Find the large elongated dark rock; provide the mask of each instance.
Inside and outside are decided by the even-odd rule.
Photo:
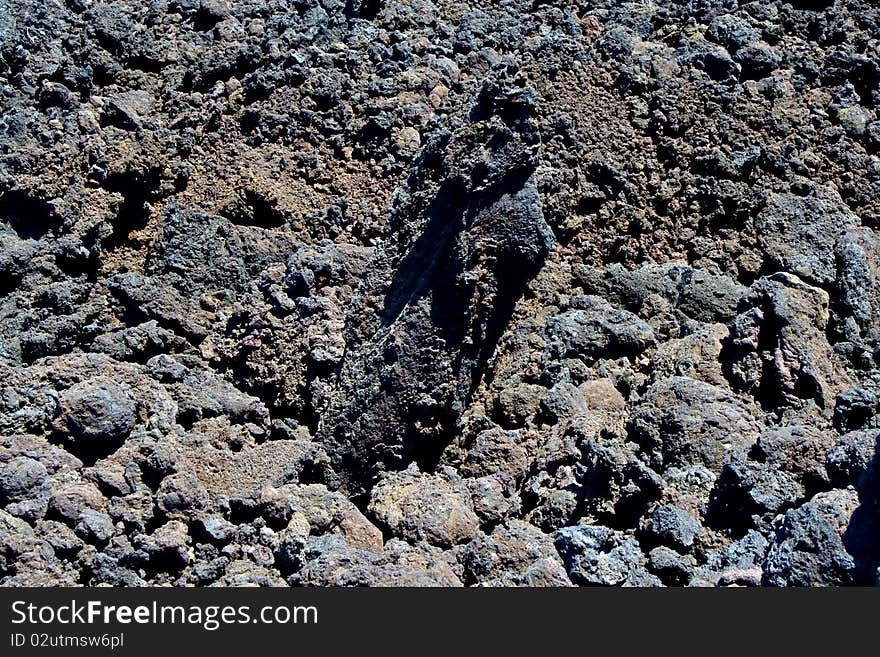
[[[503,66],[488,77],[467,123],[429,143],[393,200],[390,236],[368,270],[360,298],[349,316],[347,354],[341,370],[340,384],[319,427],[318,439],[324,442],[344,485],[356,494],[377,472],[414,460],[429,468],[450,439],[457,419],[480,380],[487,362],[526,284],[538,271],[554,240],[545,220],[532,174],[537,164],[540,141],[534,117],[534,95]]]

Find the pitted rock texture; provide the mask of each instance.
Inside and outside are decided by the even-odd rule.
[[[860,0],[506,2],[289,0],[0,0],[0,585],[115,586],[815,586],[880,583],[880,16],[876,4]]]

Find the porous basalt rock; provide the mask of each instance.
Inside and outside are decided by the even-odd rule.
[[[0,586],[818,586],[880,583],[877,438],[880,431],[880,53],[880,7],[866,0],[634,1],[273,0],[0,1]]]

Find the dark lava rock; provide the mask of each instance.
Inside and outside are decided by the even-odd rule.
[[[129,390],[124,386],[105,376],[76,384],[62,393],[59,402],[62,421],[77,446],[87,448],[99,448],[125,438],[132,430],[136,421],[136,405]]]
[[[669,504],[658,507],[651,515],[650,522],[647,534],[654,540],[662,544],[680,551],[685,551],[693,546],[695,541],[702,535],[703,531],[699,520],[682,508]]]
[[[580,297],[571,301],[575,309],[549,319],[545,331],[549,344],[549,348],[555,357],[560,358],[575,356],[590,359],[601,357],[613,358],[623,356],[636,356],[656,341],[651,327],[634,315],[626,311],[615,309],[602,299],[595,297]]]
[[[399,191],[392,208],[393,237],[384,244],[366,279],[378,281],[377,289],[363,291],[369,303],[381,302],[377,309],[362,308],[351,326],[350,354],[342,369],[340,386],[324,418],[318,437],[354,492],[368,473],[400,465],[411,459],[431,459],[450,441],[454,424],[482,377],[495,342],[528,281],[538,271],[554,239],[543,217],[539,197],[532,177],[541,140],[535,121],[534,93],[504,67],[486,81],[468,124],[432,143],[417,163],[417,171]]]
[[[839,586],[852,583],[855,562],[844,546],[844,534],[851,517],[858,505],[858,498],[854,490],[850,489],[819,494],[801,507],[788,511],[781,520],[774,536],[763,564],[763,584],[775,586]]]
[[[0,464],[0,503],[6,503],[26,500],[37,496],[43,488],[47,477],[47,469],[41,462],[27,457],[17,457],[6,463]]]
[[[767,257],[771,259],[775,268],[798,276],[810,283],[827,284],[835,280],[835,246],[837,241],[849,229],[858,225],[858,221],[834,191],[817,185],[812,185],[797,193],[777,194],[771,195],[763,212],[758,218],[756,226],[761,238]]]
[[[630,420],[632,437],[643,447],[653,469],[661,471],[672,466],[702,465],[717,471],[736,454],[746,451],[759,437],[760,426],[747,406],[732,393],[704,383],[683,377],[672,377],[652,385],[637,405]]]
[[[880,5],[864,0],[541,1],[211,0],[0,2],[0,586],[727,586],[877,584],[880,580],[880,496],[877,437],[880,427],[880,101]]]
[[[602,526],[579,525],[560,529],[554,535],[555,545],[572,580],[578,584],[613,586],[650,586],[655,581],[644,569],[646,559],[636,539]]]
[[[78,538],[90,543],[101,545],[105,544],[114,534],[114,526],[111,518],[107,514],[98,512],[91,509],[85,509],[80,515],[75,528],[75,532]]]

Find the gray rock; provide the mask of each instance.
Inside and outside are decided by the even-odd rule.
[[[229,562],[226,566],[224,574],[217,583],[222,586],[235,587],[255,586],[266,587],[274,587],[285,586],[285,581],[274,572],[265,567],[248,560],[240,559]]]
[[[836,435],[829,431],[821,431],[809,426],[789,426],[764,432],[753,447],[750,457],[795,477],[806,490],[814,491],[828,486],[828,474],[826,470],[826,452],[833,445]]]
[[[148,117],[155,103],[154,97],[148,92],[144,90],[132,90],[115,94],[106,101],[105,112],[109,116],[123,128],[132,130],[141,127],[143,120]]]
[[[91,509],[84,509],[80,515],[74,529],[76,536],[85,541],[97,545],[103,545],[107,543],[114,534],[114,525],[110,516],[105,513],[98,512]]]
[[[880,434],[875,431],[857,431],[848,433],[841,437],[837,441],[825,454],[825,466],[831,481],[837,488],[855,484],[861,475],[868,467],[874,456]]]
[[[597,523],[633,524],[662,493],[665,483],[658,474],[646,465],[633,450],[632,445],[618,439],[608,440],[584,440],[580,445],[581,455],[579,466],[585,517]]]
[[[634,357],[656,342],[653,331],[648,324],[628,311],[617,309],[599,297],[575,297],[571,302],[573,309],[549,319],[544,330],[548,343],[548,351],[556,358],[580,357],[589,360],[600,358]]]
[[[101,377],[75,384],[61,394],[59,402],[62,420],[76,446],[89,449],[102,448],[126,437],[133,429],[136,419],[136,404],[127,386],[121,384],[107,377]]]
[[[583,393],[579,388],[567,382],[558,382],[541,398],[540,405],[543,419],[549,424],[555,424],[576,415],[586,413],[588,409]]]
[[[39,496],[43,490],[47,475],[47,468],[40,462],[29,457],[20,456],[0,465],[0,504],[25,500]]]
[[[306,563],[306,545],[310,530],[308,521],[302,514],[293,517],[287,527],[281,531],[278,544],[275,550],[275,562],[284,574],[298,570]]]
[[[664,545],[681,551],[685,551],[692,547],[695,541],[702,535],[703,531],[700,521],[687,511],[677,506],[669,504],[664,504],[655,509],[651,516],[647,534],[654,540]]]
[[[462,475],[470,477],[478,477],[496,473],[502,473],[517,481],[522,479],[528,466],[528,454],[522,445],[518,435],[512,432],[507,432],[497,428],[491,428],[478,433],[468,451],[465,459],[460,469]]]
[[[723,14],[712,19],[706,31],[706,38],[733,51],[760,40],[760,32],[744,17],[734,14]]]
[[[729,330],[721,324],[698,324],[682,326],[686,333],[680,337],[659,344],[651,359],[651,376],[655,381],[674,376],[684,376],[723,388],[729,385],[724,375],[721,362],[723,344],[727,341]]]
[[[47,520],[39,522],[36,527],[37,534],[51,546],[56,554],[62,558],[70,558],[76,555],[82,548],[84,543],[71,528],[64,524],[56,521]]]
[[[227,543],[233,538],[237,527],[222,517],[209,516],[211,517],[202,517],[197,521],[202,530],[209,540],[220,545]]]
[[[863,340],[869,344],[875,344],[880,336],[880,326],[877,319],[880,306],[880,244],[875,233],[868,227],[860,226],[848,230],[838,241],[835,248],[837,263],[836,287],[839,291],[839,301],[852,320],[845,321],[842,328],[847,338],[852,341]]]
[[[326,486],[318,484],[300,485],[290,484],[275,489],[271,487],[263,488],[258,501],[261,514],[280,528],[286,526],[299,514],[305,518],[315,535],[330,532],[343,536],[352,548],[377,551],[383,548],[383,538],[381,530],[369,521],[351,501],[337,491],[330,491]]]
[[[350,548],[342,537],[329,536],[309,539],[305,554],[307,562],[295,578],[295,583],[307,586],[402,586],[415,587],[462,586],[461,582],[437,549],[424,546],[412,547],[400,542],[390,542],[382,554]]]
[[[192,557],[189,547],[190,540],[188,535],[187,526],[180,521],[172,520],[158,527],[149,535],[139,535],[134,542],[135,547],[144,551],[148,556],[150,565],[155,568],[176,570],[189,564]]]
[[[718,550],[708,553],[706,559],[706,569],[714,572],[719,579],[722,573],[730,571],[737,571],[742,572],[758,570],[760,573],[769,544],[764,535],[754,530],[748,530],[743,537]]]
[[[577,525],[563,528],[553,534],[555,545],[573,582],[582,585],[593,585],[616,586],[639,582],[644,575],[645,556],[642,552],[637,540],[622,533],[602,526]]]
[[[779,514],[792,507],[805,497],[805,490],[794,476],[769,464],[737,458],[724,466],[716,482],[712,495],[712,502],[708,514],[715,524],[737,529],[758,525],[765,532],[769,530],[769,523]]]
[[[833,420],[835,428],[842,433],[858,430],[880,429],[880,386],[874,380],[865,380],[862,384],[842,391],[837,397],[834,408]]]
[[[720,275],[682,265],[670,264],[648,265],[632,270],[625,269],[620,265],[615,264],[606,269],[585,267],[580,273],[585,289],[600,295],[630,311],[641,314],[651,308],[657,298],[661,298],[693,320],[706,323],[728,322],[735,316],[738,303],[746,289],[726,275]]]
[[[466,578],[482,585],[521,586],[571,586],[570,582],[560,560],[551,537],[529,524],[518,520],[511,520],[495,528],[490,535],[481,534],[461,548],[457,556],[464,566]]]
[[[659,472],[671,467],[702,465],[716,471],[736,454],[745,452],[759,436],[761,428],[746,405],[731,392],[685,377],[672,377],[651,385],[634,409],[630,419],[630,430],[633,438],[644,450],[650,466]]]
[[[783,60],[782,54],[777,49],[762,41],[757,41],[738,50],[733,57],[742,67],[744,74],[750,78],[756,79],[766,77],[779,67]]]
[[[848,489],[820,493],[804,505],[786,512],[770,541],[770,545],[763,566],[763,584],[773,586],[840,586],[852,583],[855,561],[845,548],[843,536],[854,510],[858,507],[858,496],[854,490]]]
[[[452,439],[452,429],[482,376],[508,316],[543,263],[555,239],[544,218],[533,173],[537,165],[540,139],[534,93],[508,63],[495,67],[484,82],[469,120],[451,133],[445,131],[424,150],[432,155],[416,158],[417,176],[411,176],[393,199],[390,222],[396,228],[378,251],[368,270],[358,309],[348,328],[349,344],[337,387],[317,434],[351,493],[385,469],[397,469],[426,453],[439,453]]]
[[[39,547],[39,542],[30,526],[23,520],[14,517],[0,509],[0,575],[7,575],[14,574],[21,564],[21,559],[23,555],[37,551]]]
[[[522,427],[528,419],[538,413],[540,400],[548,392],[545,387],[534,384],[522,383],[505,388],[498,394],[497,407],[501,417],[499,421],[510,427]]]
[[[494,525],[510,515],[516,513],[520,510],[520,501],[516,491],[515,481],[506,475],[499,473],[478,478],[465,480],[469,491],[474,511],[482,524]]]
[[[650,551],[648,555],[647,569],[656,575],[667,585],[682,586],[687,585],[693,575],[694,565],[693,558],[684,557],[668,547],[660,546]]]
[[[812,284],[825,285],[832,284],[836,277],[835,247],[838,239],[851,229],[860,225],[859,220],[848,208],[837,192],[826,186],[810,184],[804,186],[803,193],[780,193],[770,194],[765,208],[756,220],[756,227],[764,252],[774,268],[795,275]]]
[[[65,522],[72,526],[77,522],[82,512],[88,509],[99,512],[106,511],[107,501],[95,485],[88,482],[73,482],[68,484],[64,484],[53,488],[48,507],[48,514]]]
[[[855,138],[861,137],[865,134],[867,126],[870,121],[870,116],[865,109],[859,106],[851,106],[838,109],[836,115],[838,120],[848,135]]]
[[[221,20],[230,15],[230,8],[228,2],[225,0],[200,0],[199,7],[200,12],[216,20]]]

